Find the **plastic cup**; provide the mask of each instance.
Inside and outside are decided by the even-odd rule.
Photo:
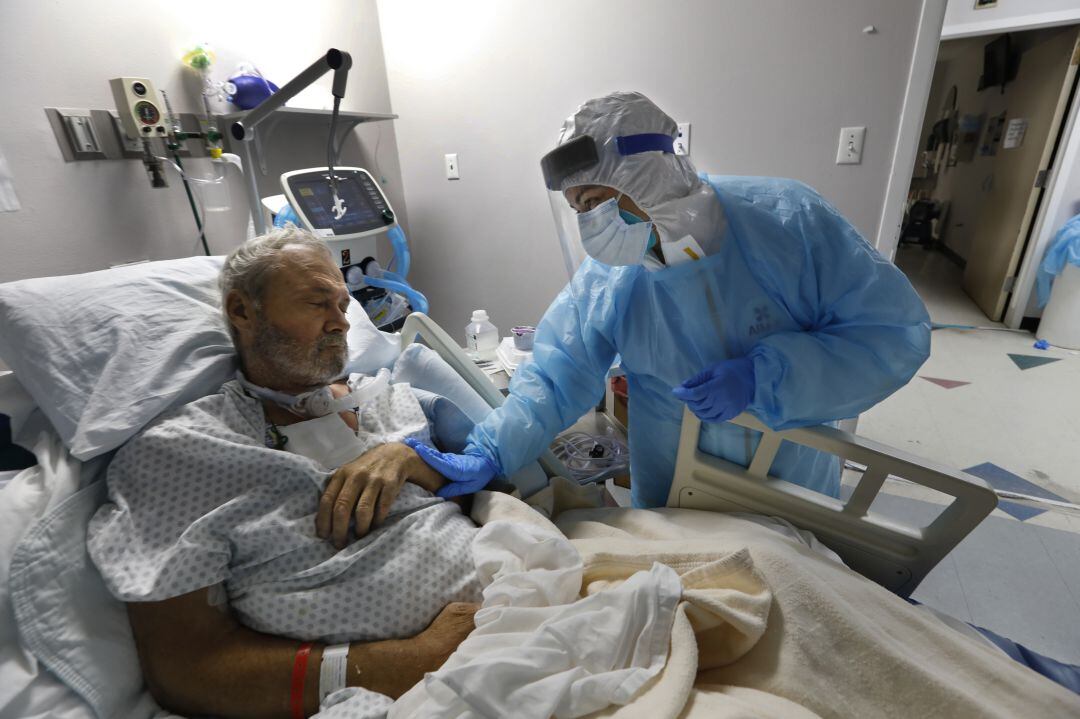
[[[524,351],[532,351],[534,343],[535,331],[535,327],[529,326],[516,326],[511,329],[514,345],[517,350]]]

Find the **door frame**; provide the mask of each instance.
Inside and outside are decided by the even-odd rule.
[[[1010,311],[1018,307],[1021,315],[1014,328],[1018,328],[1023,312],[1027,307],[1030,291],[1022,293],[1016,285],[1019,281],[1021,270],[1026,270],[1033,283],[1041,255],[1034,252],[1038,232],[1045,229],[1047,214],[1047,202],[1050,192],[1057,189],[1050,183],[1059,176],[1058,170],[1066,165],[1066,149],[1070,143],[1069,128],[1070,117],[1077,95],[1077,67],[1080,60],[1080,24],[1073,27],[1073,48],[1065,79],[1058,98],[1050,131],[1044,142],[1043,154],[1040,160],[1038,172],[1047,174],[1041,187],[1036,185],[1031,188],[1027,207],[1006,275],[1015,279],[1012,289],[1003,289],[996,314],[1001,316],[1003,321]]]
[[[923,0],[916,32],[915,43],[901,110],[896,146],[893,155],[875,242],[876,249],[887,259],[893,260],[897,248],[907,198],[918,149],[941,38],[947,0]]]
[[[987,21],[946,26],[942,28],[941,40],[947,40],[1008,32],[1015,32],[1080,23],[1080,7],[1063,10],[999,17]]]
[[[1039,266],[1044,253],[1058,228],[1053,225],[1053,218],[1057,217],[1062,206],[1066,201],[1066,182],[1058,180],[1068,178],[1066,173],[1077,171],[1069,161],[1080,157],[1080,87],[1078,87],[1062,121],[1061,140],[1043,190],[1042,200],[1028,236],[1027,244],[1017,272],[1015,284],[1006,308],[1004,323],[1011,328],[1019,328],[1024,318],[1036,281]]]

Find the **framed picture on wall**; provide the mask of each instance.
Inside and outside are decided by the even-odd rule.
[[[957,161],[962,162],[969,162],[974,158],[980,134],[987,115],[983,113],[978,115],[968,114],[961,115],[959,122],[959,148],[957,152]]]
[[[1001,114],[990,118],[987,124],[982,144],[980,145],[979,152],[980,156],[992,156],[996,155],[997,146],[1001,139],[1007,113],[1003,112]]]

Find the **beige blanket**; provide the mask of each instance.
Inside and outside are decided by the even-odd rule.
[[[1080,717],[1080,697],[1017,664],[1000,653],[961,634],[856,573],[759,524],[735,516],[689,510],[575,509],[560,512],[562,506],[587,504],[580,497],[549,497],[546,510],[583,556],[586,570],[582,594],[598,591],[657,561],[673,567],[683,577],[684,597],[675,618],[667,667],[630,705],[611,708],[594,716],[651,719],[663,717],[714,718],[741,717]],[[507,519],[548,524],[546,519],[510,497],[483,494],[472,514],[479,521]]]

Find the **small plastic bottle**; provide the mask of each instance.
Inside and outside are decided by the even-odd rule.
[[[473,360],[493,360],[499,343],[499,333],[497,327],[490,322],[487,312],[481,309],[473,312],[470,324],[465,328],[466,334],[466,351]]]

